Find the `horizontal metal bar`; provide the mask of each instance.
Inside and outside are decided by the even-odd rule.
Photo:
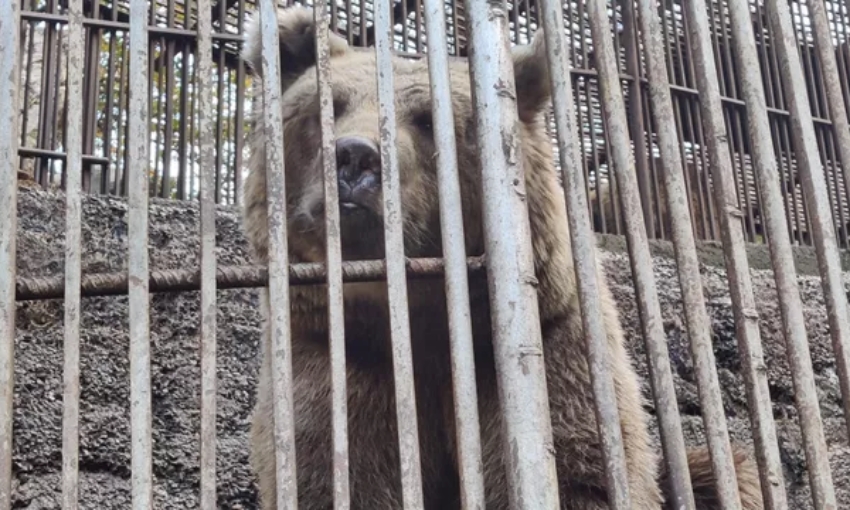
[[[216,273],[217,289],[253,288],[266,286],[268,282],[268,272],[264,266],[218,266]],[[157,293],[195,291],[200,290],[200,269],[195,269],[151,271],[149,280],[150,292]],[[18,278],[16,284],[16,301],[59,299],[64,296],[64,278],[60,276],[42,278],[36,277]],[[81,290],[83,297],[91,297],[127,294],[128,280],[126,273],[97,273],[82,275]],[[383,261],[347,261],[342,263],[343,282],[381,281],[386,277],[386,267]],[[313,285],[326,283],[327,273],[325,263],[298,263],[290,265],[289,285]],[[442,277],[444,270],[444,263],[442,258],[406,259],[406,270],[409,278],[421,279]],[[481,273],[485,267],[485,256],[467,258],[467,267],[471,274]]]
[[[67,154],[66,152],[43,149],[22,147],[18,149],[18,155],[22,158],[43,158],[63,161],[67,161]],[[96,156],[88,154],[82,154],[82,160],[83,164],[93,164],[103,166],[107,165],[111,162],[108,158]]]

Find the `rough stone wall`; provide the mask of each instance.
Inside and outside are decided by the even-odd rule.
[[[85,298],[82,303],[80,499],[82,509],[125,509],[130,507],[129,383],[127,297]],[[157,509],[197,508],[199,446],[199,383],[198,293],[156,294],[151,299],[151,327],[155,497]],[[62,385],[62,301],[19,303],[17,317],[15,409],[14,508],[60,509]],[[256,290],[219,291],[218,338],[218,491],[220,508],[256,509],[254,486],[247,461],[249,420],[258,365],[259,319]],[[764,247],[751,249],[753,286],[756,293],[790,507],[811,509],[804,455],[793,400],[793,388],[786,358],[774,285]],[[797,265],[825,429],[830,448],[835,486],[839,494],[839,507],[850,508],[850,454],[840,404],[840,393],[819,280],[811,251],[800,250]],[[719,247],[708,245],[701,248],[703,281],[726,411],[733,438],[751,445],[746,400],[735,339],[731,305]],[[64,195],[22,188],[19,197],[18,269],[20,276],[61,276],[63,269]],[[703,426],[672,252],[668,244],[655,244],[655,271],[684,427],[688,441],[701,441]],[[150,253],[152,269],[186,268],[198,265],[198,209],[194,204],[152,200],[150,208]],[[110,272],[126,270],[127,206],[124,200],[90,196],[84,199],[84,272]],[[621,238],[600,237],[601,252],[641,374],[646,378],[645,356],[627,256]],[[248,246],[240,230],[238,210],[221,207],[217,217],[217,254],[220,265],[249,263]],[[645,382],[644,392],[651,397],[649,385]]]

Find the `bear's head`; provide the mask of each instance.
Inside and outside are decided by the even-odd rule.
[[[382,187],[382,163],[380,154],[378,97],[374,49],[351,49],[343,39],[331,33],[331,84],[334,110],[339,202],[344,260],[378,259],[384,257]],[[297,7],[278,12],[280,50],[286,193],[290,255],[294,262],[319,262],[325,259],[324,196],[314,20],[312,9]],[[394,56],[393,63],[397,125],[397,142],[406,255],[410,257],[435,257],[441,255],[437,167],[430,85],[427,60]],[[483,253],[483,238],[481,229],[480,176],[468,62],[453,58],[450,67],[451,86],[467,253],[474,256]],[[265,142],[262,131],[263,104],[260,85],[262,74],[259,23],[249,22],[243,53],[254,77],[255,91],[249,172],[245,187],[246,231],[259,257],[264,260],[267,246]],[[539,138],[548,144],[542,113],[549,96],[547,66],[542,33],[538,33],[531,45],[515,47],[513,54],[522,145]]]

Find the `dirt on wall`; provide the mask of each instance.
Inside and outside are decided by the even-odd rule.
[[[84,509],[125,509],[130,507],[130,448],[128,330],[128,300],[124,297],[85,298],[82,303],[80,469],[80,507]],[[155,505],[164,509],[197,508],[199,471],[200,380],[198,324],[199,294],[192,293],[152,295],[150,319],[151,326]],[[14,509],[59,509],[61,492],[61,453],[63,304],[58,300],[19,303],[17,314],[15,404]],[[257,290],[219,290],[218,334],[217,467],[219,508],[256,509],[255,489],[247,459],[249,419],[258,364],[259,318]],[[765,247],[750,249],[753,279],[790,508],[811,509],[806,466],[793,400],[794,392],[785,352],[775,288]],[[802,298],[825,431],[828,440],[839,507],[850,508],[850,449],[841,409],[839,385],[813,251],[801,249],[796,252]],[[737,350],[731,305],[720,246],[708,244],[700,247],[707,310],[710,315],[718,373],[731,435],[736,440],[751,444],[746,399]],[[704,440],[699,402],[671,245],[657,242],[653,246],[655,272],[684,429],[689,443]],[[23,187],[19,194],[18,272],[21,277],[57,276],[63,274],[64,195]],[[83,198],[84,272],[124,272],[127,262],[127,205],[125,200],[93,196]],[[150,269],[174,269],[198,266],[198,208],[194,203],[152,200],[150,207]],[[644,391],[651,404],[644,349],[624,239],[604,235],[599,244],[630,344],[644,380]],[[240,230],[238,209],[221,207],[217,215],[217,263],[231,265],[250,263],[248,246]]]

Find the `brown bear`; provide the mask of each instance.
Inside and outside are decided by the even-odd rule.
[[[547,61],[541,33],[531,45],[515,48],[516,91],[540,309],[561,504],[561,509],[608,509],[603,460],[594,417],[593,400],[573,271],[563,192],[559,185],[542,114],[549,99]],[[385,282],[347,283],[344,287],[352,509],[402,509],[390,336]],[[375,52],[350,48],[341,38],[331,36],[331,67],[340,198],[341,230],[344,260],[382,259],[384,255]],[[323,262],[325,255],[323,194],[313,12],[302,7],[279,12],[286,194],[289,253],[292,262]],[[425,509],[460,509],[460,496],[455,441],[446,304],[442,280],[419,280],[409,281],[409,302]],[[291,325],[298,498],[302,509],[332,509],[332,447],[326,292],[322,285],[293,287]],[[406,256],[411,257],[441,257],[437,178],[427,62],[397,57],[393,58],[398,125],[397,149],[399,158]],[[637,377],[625,348],[616,308],[606,287],[601,288],[634,509],[663,509],[661,462],[650,439]],[[509,508],[485,277],[472,276],[470,283],[487,507],[492,510]],[[480,182],[468,69],[464,61],[453,61],[450,69],[467,254],[484,254],[480,204]],[[262,509],[276,509],[269,340],[266,330],[252,433],[252,463],[258,477]],[[245,229],[260,262],[266,264],[268,248],[265,153],[262,123],[262,99],[254,101],[244,218]],[[703,449],[690,455],[698,509],[717,508],[709,457]],[[744,509],[762,508],[758,479],[752,463],[740,452],[735,453]],[[262,80],[259,29],[255,22],[248,27],[243,56],[253,69],[255,88]]]

